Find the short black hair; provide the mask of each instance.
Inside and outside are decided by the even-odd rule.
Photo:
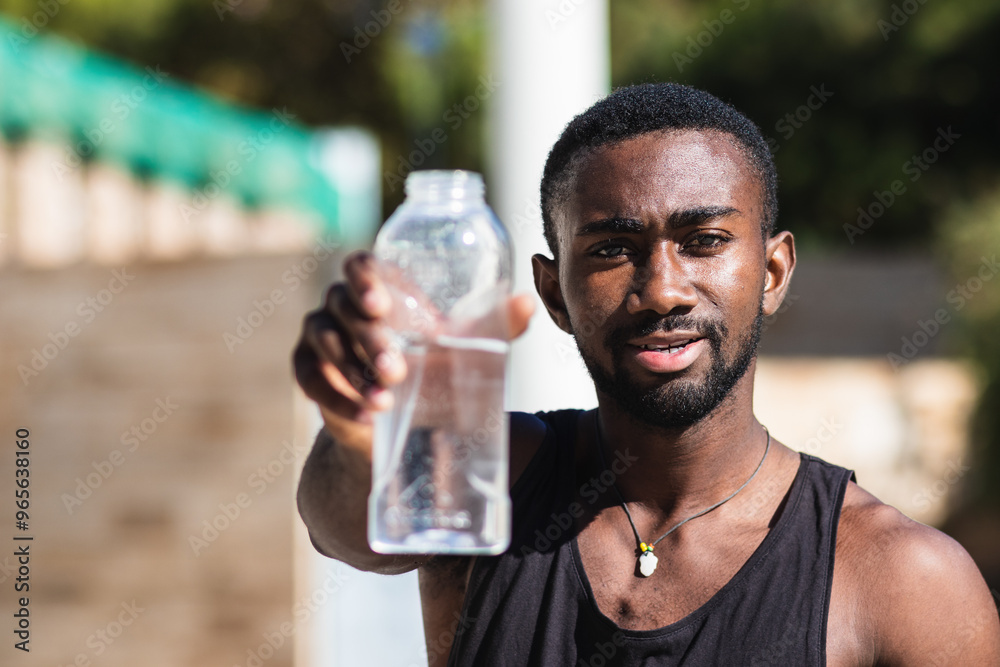
[[[568,124],[548,155],[541,183],[541,206],[544,235],[552,253],[557,259],[557,240],[552,210],[566,194],[565,188],[569,184],[574,159],[592,149],[626,140],[647,133],[666,130],[716,130],[730,135],[748,159],[763,192],[762,213],[762,236],[765,240],[773,234],[777,215],[777,175],[769,147],[757,126],[733,107],[705,91],[677,83],[648,83],[618,89],[576,117]]]

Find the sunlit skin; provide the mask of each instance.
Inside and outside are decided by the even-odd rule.
[[[588,334],[576,337],[578,346],[607,372],[629,375],[641,388],[661,387],[668,398],[673,385],[703,383],[715,353],[704,339],[683,352],[682,369],[670,372],[651,370],[662,353],[646,352],[632,344],[611,351],[603,346],[606,332],[666,316],[684,316],[697,322],[721,321],[730,331],[721,352],[729,363],[737,352],[736,342],[746,337],[761,305],[766,316],[779,307],[794,267],[794,245],[790,233],[783,232],[765,242],[762,237],[759,184],[746,176],[746,159],[724,134],[696,132],[650,133],[597,151],[579,169],[571,198],[556,215],[560,261],[535,256],[536,286],[556,324],[569,333],[589,322]],[[597,390],[605,433],[641,449],[642,469],[652,471],[648,482],[634,474],[621,482],[623,492],[668,512],[664,522],[712,503],[713,499],[689,492],[700,488],[708,492],[752,471],[764,448],[764,434],[752,412],[753,363],[721,406],[705,420],[681,433],[664,433],[631,417],[617,402]],[[698,335],[687,326],[682,331],[632,339],[631,343],[649,343],[658,337],[668,342]],[[689,506],[673,507],[678,496],[690,496]],[[754,447],[732,446],[743,442],[754,442]]]
[[[705,386],[718,355],[728,367],[746,346],[757,314],[772,315],[783,301],[795,264],[794,241],[786,231],[764,240],[761,233],[761,191],[748,162],[730,136],[709,130],[647,133],[591,152],[581,160],[568,197],[555,208],[559,258],[533,257],[536,288],[551,318],[565,331],[574,334],[591,370],[622,396],[643,396],[648,404],[668,408]],[[466,593],[474,557],[386,556],[372,552],[366,540],[367,495],[371,487],[371,414],[387,407],[386,393],[406,375],[405,361],[387,345],[386,320],[392,301],[368,254],[358,253],[344,261],[345,282],[332,286],[323,307],[308,316],[293,360],[300,386],[319,405],[325,426],[303,470],[298,495],[299,509],[318,550],[360,569],[393,574],[417,569],[431,667],[444,666]],[[847,488],[838,529],[827,631],[828,666],[937,664],[960,665],[1000,664],[1000,623],[989,591],[966,551],[942,533],[912,521],[852,483]],[[729,581],[766,537],[799,468],[799,454],[774,441],[759,474],[733,500],[682,527],[655,547],[660,565],[648,579],[635,574],[636,544],[623,510],[611,492],[585,507],[576,538],[585,572],[601,611],[619,626],[632,629],[657,629],[693,613]],[[668,427],[639,415],[631,403],[598,388],[599,410],[580,413],[576,446],[577,479],[590,479],[601,472],[596,455],[598,415],[607,452],[625,446],[639,462],[616,478],[642,537],[650,542],[680,520],[724,498],[744,482],[762,459],[767,435],[753,415],[754,360],[723,400],[692,425]],[[546,428],[535,416],[512,413],[510,479],[514,484],[542,443]],[[532,310],[529,297],[513,296],[507,311],[511,339],[526,329]],[[663,349],[693,341],[674,353]],[[708,331],[716,340],[698,339]]]
[[[680,385],[703,385],[716,353],[731,363],[761,308],[766,316],[779,307],[795,264],[792,236],[785,231],[764,242],[761,229],[760,190],[756,180],[748,177],[747,161],[726,135],[702,132],[669,132],[643,135],[596,151],[581,164],[569,199],[556,215],[559,262],[538,255],[534,259],[536,287],[557,326],[572,334],[588,322],[587,335],[576,334],[581,353],[608,375],[622,374],[640,390],[655,391],[668,403]],[[657,545],[660,567],[649,580],[634,577],[635,541],[621,507],[611,503],[586,518],[578,540],[582,558],[602,611],[624,628],[654,629],[678,620],[698,608],[734,575],[767,533],[768,522],[798,468],[798,455],[775,443],[757,479],[728,504],[690,524]],[[629,469],[616,483],[630,506],[640,535],[652,541],[675,523],[727,496],[747,478],[761,459],[767,437],[752,411],[753,363],[716,410],[694,425],[683,429],[664,429],[644,422],[598,388],[598,400],[604,439],[610,449],[624,442],[642,463]],[[676,363],[669,353],[643,350],[640,345],[668,345],[698,337],[703,322],[720,322],[729,331],[718,353],[703,339],[684,347]],[[607,348],[608,332],[634,330],[637,324],[667,317],[689,321],[679,330],[627,337],[618,347]],[[583,474],[598,472],[587,453],[594,445],[592,419],[582,425],[581,457],[591,460]],[[749,498],[754,501],[752,520],[746,521]]]
[[[534,258],[535,285],[552,319],[566,332],[575,333],[582,354],[606,374],[627,376],[637,388],[657,391],[667,401],[679,385],[704,383],[715,351],[703,341],[674,359],[657,358],[666,353],[639,350],[639,345],[687,340],[706,321],[722,321],[729,331],[720,352],[730,363],[760,310],[768,316],[780,307],[795,265],[794,241],[786,231],[764,241],[761,234],[760,189],[745,158],[726,134],[688,131],[645,134],[596,151],[581,164],[568,201],[556,214],[559,261],[539,255]],[[914,665],[949,644],[973,618],[977,631],[955,650],[953,665],[1000,661],[1000,637],[988,590],[967,554],[951,538],[911,521],[852,483],[848,487],[841,516],[827,629],[828,665]],[[680,620],[708,601],[741,567],[766,536],[799,467],[799,454],[775,441],[758,476],[735,499],[670,535],[655,550],[661,564],[650,579],[635,576],[635,541],[621,507],[611,501],[583,517],[577,539],[586,574],[602,612],[621,627],[649,630]],[[624,443],[641,462],[617,478],[642,538],[652,540],[679,521],[724,497],[739,486],[759,462],[766,439],[752,412],[754,361],[724,401],[701,421],[685,429],[662,429],[644,422],[598,388],[602,436],[610,449]],[[688,320],[683,331],[628,339],[609,348],[609,333],[661,318]],[[599,472],[590,453],[596,445],[590,414],[581,417],[578,453],[581,479]],[[955,618],[941,627],[944,609]]]

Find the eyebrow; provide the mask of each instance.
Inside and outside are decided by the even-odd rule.
[[[701,224],[709,220],[725,217],[740,212],[737,208],[722,206],[707,206],[688,209],[672,213],[668,219],[668,226],[672,229],[676,229]],[[576,236],[619,234],[640,234],[645,228],[645,224],[639,220],[615,216],[586,223],[577,231]]]

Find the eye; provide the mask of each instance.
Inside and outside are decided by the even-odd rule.
[[[595,251],[597,255],[608,257],[616,257],[621,255],[625,253],[625,249],[621,246],[606,246]]]
[[[609,242],[596,248],[592,253],[597,256],[610,258],[624,256],[629,253],[629,248],[619,243]]]
[[[686,246],[693,249],[712,249],[719,248],[729,240],[719,234],[697,234],[690,239]]]

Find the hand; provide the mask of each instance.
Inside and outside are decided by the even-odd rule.
[[[308,314],[303,323],[303,330],[293,356],[296,379],[307,395],[318,403],[328,433],[340,443],[360,449],[370,456],[372,412],[387,409],[393,404],[389,388],[403,380],[406,374],[406,364],[398,348],[392,344],[386,321],[392,307],[389,291],[377,274],[375,258],[368,252],[358,252],[349,256],[344,263],[345,282],[333,284],[328,290],[322,307]],[[507,306],[509,340],[518,337],[525,331],[534,309],[534,300],[530,295],[522,294],[509,299]]]

